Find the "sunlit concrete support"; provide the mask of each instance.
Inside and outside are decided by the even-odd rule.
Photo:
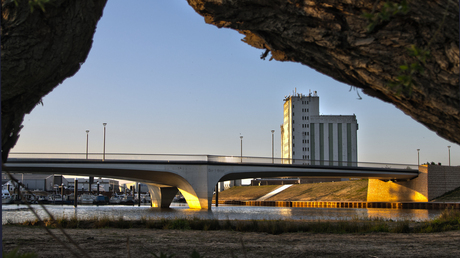
[[[460,167],[441,166],[433,165],[423,165],[419,167],[419,173],[418,177],[411,180],[389,181],[384,181],[377,179],[369,179],[367,202],[427,202],[436,198],[448,192],[460,187]]]
[[[222,169],[216,168],[213,166],[203,165],[190,168],[182,168],[182,175],[187,182],[188,182],[190,187],[189,190],[185,189],[182,187],[178,187],[182,194],[186,200],[190,208],[203,209],[211,209],[212,201],[213,194],[215,186],[219,180],[222,176]]]
[[[174,197],[178,192],[178,188],[176,187],[160,186],[153,184],[147,184],[148,186],[151,198],[151,203],[152,207],[168,208],[170,205]]]

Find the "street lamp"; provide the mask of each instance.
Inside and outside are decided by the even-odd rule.
[[[451,165],[451,161],[450,154],[450,150],[451,146],[447,146],[448,148],[448,152],[449,160],[448,158],[449,164],[450,167]]]
[[[242,153],[243,149],[242,144],[243,137],[244,136],[240,135],[241,147],[241,164],[242,162]]]
[[[271,130],[272,136],[272,163],[274,163],[274,134],[275,130]]]
[[[420,149],[417,149],[418,155],[418,165],[420,165],[420,154],[419,156]]]
[[[88,159],[88,142],[89,134],[89,130],[86,130],[86,137],[87,135],[86,140],[86,159]]]
[[[103,157],[102,161],[106,160],[105,159],[105,150],[106,134],[106,127],[107,123],[103,123],[104,128],[103,139]]]

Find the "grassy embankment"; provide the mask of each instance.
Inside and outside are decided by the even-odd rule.
[[[331,182],[307,184],[298,184],[290,187],[278,194],[266,200],[267,201],[366,201],[367,197],[368,180],[360,180],[356,181],[349,181]],[[234,187],[219,193],[219,200],[235,200],[242,201],[255,200],[274,190],[280,186],[268,185],[270,186],[246,186]]]
[[[450,191],[441,196],[434,199],[433,201],[436,202],[460,202],[460,187],[458,188],[457,188],[452,191]]]
[[[367,199],[368,180],[360,180],[356,181],[346,181],[305,184],[293,185],[280,193],[266,200],[267,201],[366,201]],[[271,186],[246,186],[234,187],[219,193],[219,200],[231,200],[244,201],[255,200],[274,190],[280,186],[269,185]],[[460,202],[460,187],[452,191],[449,192],[431,201],[436,202]]]

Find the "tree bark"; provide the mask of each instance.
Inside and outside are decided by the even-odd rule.
[[[6,161],[10,149],[16,144],[21,128],[24,115],[30,113],[35,106],[40,103],[42,98],[65,79],[74,75],[80,68],[81,64],[85,61],[91,47],[96,25],[101,16],[107,0],[54,0],[44,6],[45,12],[38,7],[31,11],[28,1],[17,0],[18,6],[12,0],[2,0],[1,45],[1,104],[2,126],[2,161]]]
[[[377,14],[382,11],[385,1],[381,0],[188,0],[189,4],[201,15],[205,18],[205,22],[216,26],[234,29],[245,35],[243,41],[254,47],[271,51],[271,60],[299,62],[341,82],[363,89],[364,93],[391,103],[447,140],[460,144],[460,101],[459,78],[459,1],[445,0],[408,0],[409,12],[395,14],[387,21],[379,22],[370,33],[366,28],[369,23],[363,16],[364,12]],[[404,73],[400,68],[400,65],[416,63],[417,57],[411,56],[408,50],[412,45],[429,50],[430,54],[426,62],[421,64],[423,71],[415,73],[412,77],[413,83],[406,87],[389,85],[398,81],[397,76]],[[396,0],[388,2],[402,2]]]

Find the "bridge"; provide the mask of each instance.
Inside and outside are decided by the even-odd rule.
[[[387,181],[408,181],[419,176],[418,166],[414,165],[374,163],[355,163],[301,160],[292,160],[256,157],[198,155],[132,154],[105,154],[103,158],[100,154],[51,153],[11,153],[5,166],[12,172],[35,173],[49,173],[70,175],[103,177],[121,179],[146,183],[149,189],[153,207],[168,207],[178,190],[183,194],[190,208],[207,209],[211,208],[213,192],[217,183],[223,181],[249,178],[272,177],[308,177],[331,178],[360,178],[379,179]]]

